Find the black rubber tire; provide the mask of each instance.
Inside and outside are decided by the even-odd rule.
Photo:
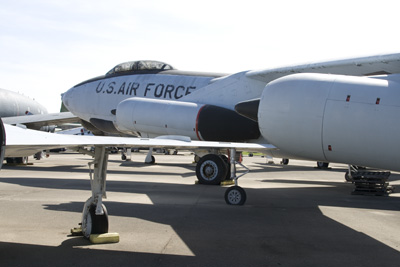
[[[324,162],[318,161],[317,163],[317,167],[321,169],[326,168],[328,168],[329,164],[329,162]]]
[[[196,175],[200,184],[213,185],[217,185],[221,183],[225,178],[227,174],[227,167],[223,159],[219,156],[215,154],[209,154],[202,157],[199,161],[196,166]]]
[[[89,210],[89,215],[91,218],[92,225],[90,233],[86,233],[89,234],[99,234],[108,233],[109,224],[108,219],[108,213],[106,208],[103,203],[102,207],[104,211],[103,215],[95,215],[96,205],[92,204]]]
[[[224,180],[231,180],[231,163],[229,161],[228,157],[225,155],[220,155],[220,156],[223,160],[226,165],[227,171],[226,175]]]
[[[10,158],[6,158],[7,163],[10,164],[27,164],[28,162],[28,157],[12,157]]]
[[[288,165],[289,163],[289,159],[283,158],[281,162],[282,165]]]
[[[246,193],[244,189],[238,186],[232,186],[227,189],[225,193],[225,200],[228,205],[244,205],[244,204],[246,201],[247,197]]]
[[[346,171],[345,176],[345,180],[348,182],[353,182],[353,177],[352,179],[349,175],[349,171]]]
[[[149,162],[145,162],[146,164],[150,164],[151,165],[155,164],[155,157],[153,156],[151,156],[151,161]]]

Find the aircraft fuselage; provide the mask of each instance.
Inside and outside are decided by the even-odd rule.
[[[265,83],[246,78],[242,72],[231,76],[213,73],[184,72],[173,69],[161,70],[151,70],[113,71],[105,75],[81,83],[68,90],[63,96],[63,101],[66,107],[74,114],[103,132],[114,134],[134,135],[139,134],[145,137],[153,137],[161,135],[184,135],[196,140],[219,141],[246,141],[259,138],[259,133],[257,123],[238,114],[234,110],[234,106],[240,101],[260,96]],[[242,134],[250,127],[251,134]],[[176,105],[177,101],[183,104]]]
[[[36,101],[18,93],[4,89],[0,89],[0,117],[7,117],[27,115],[36,114],[47,114],[47,109]]]

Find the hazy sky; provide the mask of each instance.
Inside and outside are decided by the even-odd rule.
[[[104,74],[118,63],[134,60],[147,59],[163,61],[181,70],[207,71],[230,73],[253,69],[264,69],[287,65],[387,53],[400,52],[399,15],[399,1],[355,1],[347,0],[323,1],[319,0],[229,1],[129,0],[67,0],[63,1],[43,0],[0,0],[0,88],[21,92],[47,106],[50,112],[58,112],[61,103],[60,94],[81,81]]]

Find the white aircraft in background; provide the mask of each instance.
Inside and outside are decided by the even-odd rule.
[[[50,131],[54,131],[55,124],[59,122],[75,122],[79,121],[75,116],[70,113],[57,113],[49,114],[46,108],[41,104],[35,100],[21,94],[11,91],[3,89],[0,89],[0,118],[3,118],[4,123],[16,125],[20,127],[26,127],[32,129],[50,132]],[[22,157],[11,157],[7,158],[7,163],[27,163],[29,154]]]
[[[81,83],[64,94],[63,103],[77,116],[102,131],[127,134],[139,133],[145,137],[168,135],[170,139],[55,135],[14,127],[0,122],[1,157],[31,153],[41,148],[73,147],[77,150],[94,156],[93,166],[94,173],[91,185],[92,195],[85,204],[82,219],[83,235],[108,232],[108,221],[106,211],[102,203],[105,192],[108,152],[107,147],[149,147],[172,148],[209,151],[196,166],[196,173],[209,182],[224,178],[229,168],[223,153],[229,150],[230,176],[235,182],[235,186],[228,188],[225,194],[227,204],[242,205],[246,199],[245,191],[237,185],[235,156],[237,151],[261,151],[292,158],[337,162],[400,171],[398,150],[400,142],[397,134],[400,130],[400,91],[399,76],[395,73],[400,73],[400,54],[393,54],[268,70],[244,72],[232,75],[217,77],[207,74],[181,73],[162,63],[137,62],[119,65],[106,75]],[[95,153],[85,150],[84,146],[95,146]],[[197,138],[203,140],[216,138],[218,142],[189,140]],[[250,118],[246,119],[236,113],[234,109]],[[227,141],[246,141],[249,143],[231,143]],[[153,66],[149,69],[142,69],[143,65]],[[307,72],[304,74],[292,74],[297,72]]]
[[[69,112],[55,113],[48,113],[47,108],[35,100],[18,93],[0,88],[0,117],[2,118],[3,122],[7,124],[18,125],[37,130],[50,131],[46,126],[55,125],[59,123],[72,123],[79,122],[78,118]]]
[[[4,118],[5,117],[22,116],[26,115],[41,114],[48,114],[47,109],[42,105],[33,99],[18,93],[0,88],[0,117]]]

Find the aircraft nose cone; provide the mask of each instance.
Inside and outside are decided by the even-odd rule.
[[[65,107],[70,111],[71,111],[71,107],[72,97],[74,89],[75,88],[72,88],[66,91],[66,92],[62,94],[62,101]]]

